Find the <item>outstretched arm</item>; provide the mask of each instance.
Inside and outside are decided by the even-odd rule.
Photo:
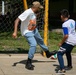
[[[17,31],[20,19],[18,17],[15,21],[14,26],[14,31],[12,36],[14,37],[12,38],[17,38]]]

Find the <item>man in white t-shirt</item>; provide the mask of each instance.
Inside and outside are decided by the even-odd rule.
[[[34,56],[34,54],[36,50],[36,46],[37,44],[41,46],[40,47],[45,51],[47,58],[48,58],[52,55],[56,54],[57,51],[55,51],[49,52],[47,45],[46,47],[45,45],[42,38],[41,37],[39,33],[37,28],[36,27],[36,17],[35,13],[37,13],[41,10],[39,9],[43,9],[43,6],[37,1],[33,2],[33,3],[32,7],[23,12],[20,16],[17,16],[19,17],[15,20],[15,24],[13,36],[15,38],[17,38],[17,30],[19,21],[21,20],[21,32],[22,36],[24,36],[27,40],[30,46],[29,52],[28,55],[28,59],[26,63],[26,68],[30,70],[33,70],[34,68],[32,64],[32,60]]]
[[[58,59],[60,67],[60,71],[59,69],[58,73],[65,73],[65,69],[69,70],[72,69],[72,60],[71,53],[73,49],[76,44],[76,33],[75,29],[76,27],[76,23],[73,19],[69,19],[70,16],[68,10],[64,9],[61,11],[61,20],[65,23],[62,24],[63,34],[64,35],[62,40],[59,44],[60,48],[58,52]],[[62,56],[64,56],[62,55],[66,54],[67,60],[67,68],[64,67],[64,61]]]

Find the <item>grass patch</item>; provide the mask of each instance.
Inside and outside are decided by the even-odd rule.
[[[21,36],[20,35],[20,31],[18,34],[19,37],[17,39],[13,39],[12,36],[12,32],[3,32],[5,33],[1,33],[0,36],[0,51],[13,51],[24,50],[28,50],[29,46],[25,38]]]
[[[50,50],[58,50],[59,49],[58,44],[61,40],[62,36],[62,33],[53,32],[49,32],[49,36],[48,45]]]
[[[50,50],[58,50],[59,48],[58,43],[62,40],[63,36],[63,34],[58,32],[50,32],[49,35],[49,40],[48,41],[49,45],[48,45]],[[73,47],[75,48],[71,51],[74,53],[76,53],[76,47]]]
[[[20,32],[18,32],[18,38],[17,39],[13,39],[12,36],[12,32],[4,32],[0,33],[0,51],[9,51],[7,52],[11,51],[12,53],[12,51],[19,52],[28,51],[29,47],[27,40],[26,41],[25,37],[21,36]],[[62,33],[53,32],[49,32],[48,46],[50,51],[53,50],[58,50],[59,49],[58,44],[61,40],[63,35],[62,34]],[[44,32],[40,31],[41,36],[43,37],[43,33]],[[73,50],[73,52],[76,52],[76,46]],[[37,46],[37,50],[40,50],[40,48],[41,47]]]

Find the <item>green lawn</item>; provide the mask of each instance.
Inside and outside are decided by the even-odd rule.
[[[20,35],[20,31],[18,34],[18,38],[17,39],[13,39],[12,36],[12,32],[2,32],[4,33],[0,33],[0,51],[13,51],[17,52],[28,51],[29,47],[28,43],[25,38]],[[49,32],[49,38],[48,36],[49,40],[48,38],[48,44],[49,50],[58,50],[59,49],[58,44],[60,41],[62,37],[62,33],[53,32]],[[40,48],[41,47],[37,46],[37,50],[40,50]],[[42,36],[43,38],[43,32],[40,32],[40,33]],[[76,48],[74,48],[73,52],[76,52]]]
[[[49,49],[52,50],[58,50],[59,48],[58,44],[61,40],[63,36],[63,34],[62,33],[54,32],[50,32],[49,35],[49,41],[48,39],[49,43]],[[72,52],[75,53],[76,53],[76,48],[75,46]]]

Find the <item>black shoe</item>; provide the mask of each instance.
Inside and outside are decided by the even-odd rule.
[[[26,63],[26,68],[29,70],[34,70],[34,65],[32,65],[31,59],[28,59]]]
[[[69,70],[70,70],[74,67],[71,66],[68,66],[64,69]]]
[[[45,51],[47,59],[48,58],[49,58],[53,55],[57,53],[57,51],[55,50],[51,52],[47,51]]]

